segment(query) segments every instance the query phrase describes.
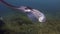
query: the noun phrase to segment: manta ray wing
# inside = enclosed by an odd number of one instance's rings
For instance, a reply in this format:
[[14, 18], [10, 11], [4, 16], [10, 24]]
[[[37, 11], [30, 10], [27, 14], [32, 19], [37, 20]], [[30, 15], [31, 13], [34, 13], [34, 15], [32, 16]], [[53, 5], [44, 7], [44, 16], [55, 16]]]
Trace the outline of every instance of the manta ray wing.
[[39, 20], [30, 12], [28, 12], [27, 15], [29, 19], [33, 22], [37, 22]]

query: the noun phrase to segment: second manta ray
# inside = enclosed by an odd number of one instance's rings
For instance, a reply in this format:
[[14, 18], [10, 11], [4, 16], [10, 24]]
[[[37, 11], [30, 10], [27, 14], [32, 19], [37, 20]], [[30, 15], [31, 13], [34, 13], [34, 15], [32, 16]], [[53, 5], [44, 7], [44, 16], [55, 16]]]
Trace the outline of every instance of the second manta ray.
[[29, 19], [34, 22], [39, 22], [37, 21], [41, 22], [45, 22], [46, 20], [46, 18], [44, 14], [38, 10], [36, 9], [31, 8], [27, 6], [23, 6], [17, 7], [9, 4], [2, 0], [0, 0], [0, 1], [6, 5], [7, 6], [14, 9], [21, 10], [22, 10], [22, 12], [26, 13]]

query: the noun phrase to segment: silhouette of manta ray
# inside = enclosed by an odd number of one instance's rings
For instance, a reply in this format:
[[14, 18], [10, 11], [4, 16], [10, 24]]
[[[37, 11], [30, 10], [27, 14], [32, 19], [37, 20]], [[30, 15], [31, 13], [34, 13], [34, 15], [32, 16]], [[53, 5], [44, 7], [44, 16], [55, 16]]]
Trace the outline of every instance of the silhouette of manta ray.
[[17, 7], [9, 4], [2, 0], [0, 0], [1, 2], [5, 4], [5, 5], [14, 9], [21, 10], [22, 10], [22, 12], [26, 13], [29, 19], [34, 22], [38, 21], [41, 22], [45, 22], [46, 20], [46, 18], [44, 14], [38, 10], [31, 8], [27, 6], [23, 6]]

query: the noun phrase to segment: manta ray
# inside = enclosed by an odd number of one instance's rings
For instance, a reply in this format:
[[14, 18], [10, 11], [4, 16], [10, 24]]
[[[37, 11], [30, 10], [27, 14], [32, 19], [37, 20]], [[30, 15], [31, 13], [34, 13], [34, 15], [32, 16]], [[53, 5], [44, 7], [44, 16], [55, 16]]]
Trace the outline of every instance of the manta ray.
[[25, 13], [26, 13], [27, 17], [33, 22], [46, 22], [46, 17], [43, 13], [36, 9], [34, 9], [28, 6], [23, 6], [17, 7], [10, 4], [2, 0], [0, 0], [0, 1], [6, 5], [7, 6], [13, 9], [20, 10]]

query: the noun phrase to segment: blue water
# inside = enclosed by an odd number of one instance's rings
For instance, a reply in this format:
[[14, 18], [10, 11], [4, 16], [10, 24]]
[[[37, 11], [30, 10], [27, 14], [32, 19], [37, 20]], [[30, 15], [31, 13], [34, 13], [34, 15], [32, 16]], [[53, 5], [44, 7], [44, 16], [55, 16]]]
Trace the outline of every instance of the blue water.
[[[44, 13], [46, 16], [50, 18], [50, 17], [59, 19], [60, 15], [60, 0], [4, 0], [7, 2], [15, 6], [24, 6], [22, 5], [27, 6], [29, 6], [33, 8], [37, 9]], [[0, 16], [4, 16], [12, 14], [18, 13], [20, 13], [16, 11], [11, 9], [12, 8], [8, 8], [7, 6], [0, 2]]]

